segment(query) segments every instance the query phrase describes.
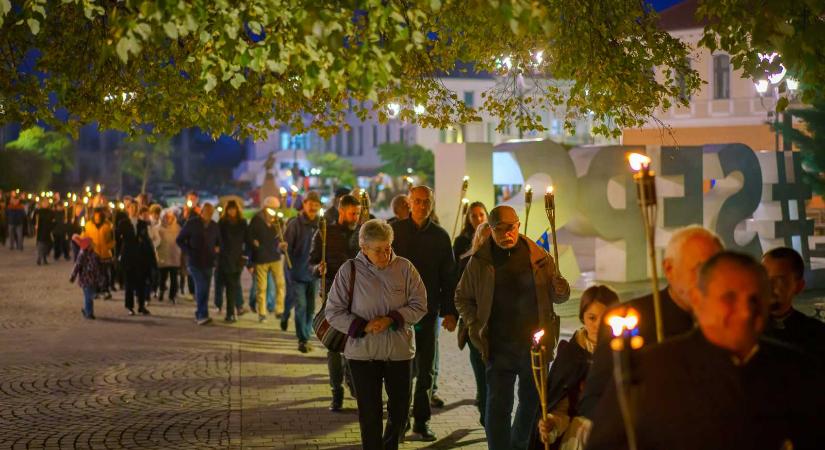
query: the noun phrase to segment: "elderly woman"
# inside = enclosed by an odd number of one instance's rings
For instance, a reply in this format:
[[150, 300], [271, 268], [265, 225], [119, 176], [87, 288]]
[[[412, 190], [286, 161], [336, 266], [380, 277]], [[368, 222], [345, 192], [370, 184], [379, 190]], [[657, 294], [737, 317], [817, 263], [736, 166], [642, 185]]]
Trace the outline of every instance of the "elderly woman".
[[[413, 327], [427, 312], [425, 287], [419, 274], [410, 261], [394, 254], [392, 250], [393, 230], [384, 220], [374, 219], [363, 223], [359, 233], [360, 251], [355, 258], [343, 264], [336, 275], [329, 293], [325, 314], [331, 326], [349, 336], [344, 355], [348, 361], [357, 397], [362, 444], [364, 449], [397, 449], [408, 419], [411, 387], [412, 360], [415, 354]], [[388, 419], [382, 434], [382, 385], [386, 386], [388, 401]]]

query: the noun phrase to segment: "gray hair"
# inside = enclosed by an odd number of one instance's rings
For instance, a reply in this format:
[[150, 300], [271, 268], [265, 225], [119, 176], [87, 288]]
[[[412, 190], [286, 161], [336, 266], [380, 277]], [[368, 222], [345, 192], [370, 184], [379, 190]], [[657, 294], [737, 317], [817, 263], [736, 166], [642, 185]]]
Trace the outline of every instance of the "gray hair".
[[392, 243], [394, 236], [393, 228], [382, 219], [372, 219], [362, 224], [360, 229], [358, 238], [359, 240], [359, 245], [365, 245], [371, 242], [387, 242]]
[[675, 231], [672, 235], [665, 250], [664, 259], [671, 260], [676, 259], [682, 251], [683, 246], [690, 240], [694, 238], [701, 237], [705, 238], [716, 243], [720, 248], [724, 249], [724, 245], [719, 236], [712, 231], [699, 225], [689, 225]]

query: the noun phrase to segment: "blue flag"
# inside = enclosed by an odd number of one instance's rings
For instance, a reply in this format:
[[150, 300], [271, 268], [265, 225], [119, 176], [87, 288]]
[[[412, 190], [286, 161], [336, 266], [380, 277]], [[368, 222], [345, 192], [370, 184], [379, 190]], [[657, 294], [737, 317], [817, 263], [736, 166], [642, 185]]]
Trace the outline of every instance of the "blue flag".
[[545, 251], [549, 252], [550, 250], [550, 239], [548, 234], [548, 230], [545, 230], [545, 231], [541, 236], [536, 242], [539, 246], [545, 249]]

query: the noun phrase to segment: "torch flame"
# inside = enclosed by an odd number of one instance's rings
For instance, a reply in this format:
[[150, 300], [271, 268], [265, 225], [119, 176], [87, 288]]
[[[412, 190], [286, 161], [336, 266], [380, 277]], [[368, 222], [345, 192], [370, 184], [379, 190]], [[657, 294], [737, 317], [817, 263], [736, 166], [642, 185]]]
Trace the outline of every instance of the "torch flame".
[[648, 168], [650, 166], [651, 160], [648, 156], [642, 154], [636, 153], [632, 153], [628, 155], [628, 160], [632, 170], [637, 171]]
[[554, 186], [552, 185], [551, 185], [547, 187], [546, 192], [548, 194], [553, 194], [554, 190]]
[[532, 186], [528, 184], [525, 187], [525, 191], [528, 192], [532, 192]]
[[465, 205], [469, 203], [469, 199], [465, 198], [462, 199], [462, 204], [464, 204]]
[[463, 178], [463, 181], [469, 181], [469, 178], [471, 178], [467, 175], [466, 174]]
[[280, 187], [279, 191], [281, 195], [285, 195], [287, 191], [286, 188], [282, 187]]
[[533, 340], [536, 345], [538, 346], [546, 332], [542, 329], [538, 331], [533, 335]]
[[266, 208], [266, 212], [270, 215], [272, 216], [276, 216], [276, 211], [270, 208]]
[[631, 331], [637, 328], [639, 321], [639, 317], [638, 313], [635, 309], [631, 308], [627, 311], [625, 316], [623, 316], [616, 314], [608, 316], [606, 319], [607, 324], [611, 327], [613, 335], [616, 337], [620, 336], [625, 330]]
[[299, 189], [298, 188], [297, 186], [293, 184], [293, 185], [290, 186], [290, 188], [293, 192], [297, 193]]
[[86, 222], [85, 217], [82, 217], [81, 220], [81, 224], [80, 222], [81, 227], [84, 227], [85, 229]]

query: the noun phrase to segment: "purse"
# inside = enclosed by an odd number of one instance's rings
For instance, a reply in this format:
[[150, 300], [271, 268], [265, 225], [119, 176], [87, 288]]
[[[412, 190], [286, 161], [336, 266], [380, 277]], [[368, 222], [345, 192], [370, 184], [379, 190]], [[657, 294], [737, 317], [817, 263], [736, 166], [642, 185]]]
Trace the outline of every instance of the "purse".
[[[327, 320], [325, 315], [326, 299], [319, 311], [313, 319], [313, 328], [316, 336], [329, 351], [341, 353], [344, 351], [348, 338], [347, 334], [341, 332], [331, 326]], [[350, 284], [348, 292], [348, 312], [351, 312], [353, 298], [356, 269], [354, 260], [350, 259]]]

